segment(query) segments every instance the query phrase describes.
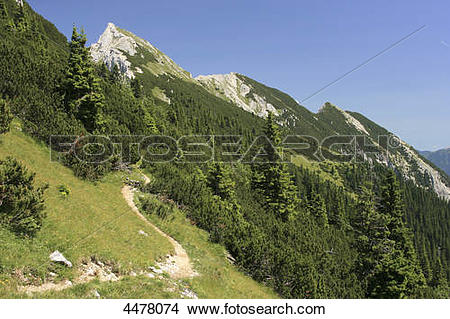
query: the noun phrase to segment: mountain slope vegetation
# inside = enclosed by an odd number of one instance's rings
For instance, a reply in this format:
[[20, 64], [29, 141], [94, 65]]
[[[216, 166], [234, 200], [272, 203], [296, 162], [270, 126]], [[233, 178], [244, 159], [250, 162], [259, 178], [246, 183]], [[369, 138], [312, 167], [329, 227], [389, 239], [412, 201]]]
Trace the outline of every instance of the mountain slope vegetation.
[[[50, 183], [44, 197], [47, 216], [34, 236], [22, 237], [11, 233], [3, 223], [0, 227], [3, 245], [0, 273], [4, 296], [21, 296], [18, 287], [42, 283], [53, 272], [59, 280], [76, 279], [76, 271], [86, 263], [105, 264], [123, 279], [116, 282], [102, 282], [98, 279], [59, 291], [46, 292], [42, 297], [88, 297], [95, 290], [105, 297], [180, 297], [185, 290], [204, 298], [269, 298], [278, 295], [284, 298], [448, 298], [450, 204], [442, 198], [449, 194], [447, 178], [403, 141], [387, 158], [382, 145], [375, 145], [379, 152], [374, 155], [356, 149], [365, 160], [349, 162], [313, 161], [314, 157], [292, 153], [292, 163], [279, 163], [278, 151], [286, 134], [309, 135], [319, 140], [330, 135], [362, 135], [375, 144], [379, 136], [391, 134], [359, 114], [344, 111], [327, 102], [317, 115], [307, 110], [286, 94], [239, 74], [232, 74], [233, 86], [227, 81], [201, 83], [146, 41], [111, 24], [89, 54], [84, 34], [75, 28], [70, 43], [48, 22], [35, 13], [26, 3], [22, 6], [11, 0], [0, 0], [2, 16], [0, 68], [5, 75], [0, 82], [0, 95], [16, 118], [10, 132], [1, 136], [0, 157], [12, 156], [36, 174], [37, 183]], [[177, 139], [185, 135], [197, 135], [201, 142], [208, 142], [206, 135], [239, 135], [242, 139], [239, 155], [262, 134], [271, 142], [262, 144], [266, 161], [251, 160], [228, 162], [224, 154], [193, 160], [188, 151], [176, 151], [172, 161], [161, 163], [150, 162], [151, 148], [143, 152], [133, 147], [143, 137], [157, 134]], [[137, 167], [151, 177], [148, 186], [136, 182], [138, 207], [149, 219], [183, 245], [200, 276], [176, 282], [163, 275], [145, 279], [147, 268], [171, 251], [171, 246], [164, 237], [147, 228], [131, 211], [119, 193], [124, 177], [138, 180]], [[57, 248], [77, 266], [70, 269], [48, 262], [48, 255]], [[123, 146], [106, 145], [106, 156], [91, 157], [79, 151], [88, 146], [92, 154], [99, 154], [97, 146], [106, 137]], [[62, 149], [50, 141], [51, 135], [65, 135], [71, 149]], [[123, 223], [108, 224], [97, 233], [98, 223], [123, 214]], [[332, 154], [349, 151], [342, 147], [331, 149]], [[265, 106], [251, 113], [246, 106]], [[230, 88], [241, 90], [236, 94], [230, 94]], [[19, 259], [24, 251], [27, 259]]]

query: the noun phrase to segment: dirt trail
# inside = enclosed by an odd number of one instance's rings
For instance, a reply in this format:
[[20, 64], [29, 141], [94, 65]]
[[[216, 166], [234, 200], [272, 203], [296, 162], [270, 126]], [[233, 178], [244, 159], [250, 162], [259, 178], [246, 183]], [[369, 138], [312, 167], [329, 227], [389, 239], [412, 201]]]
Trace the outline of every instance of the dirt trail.
[[[176, 279], [187, 278], [191, 278], [198, 275], [194, 270], [190, 261], [189, 257], [183, 247], [174, 239], [165, 233], [157, 227], [150, 222], [148, 220], [145, 216], [141, 214], [139, 210], [136, 206], [134, 202], [134, 195], [135, 189], [127, 185], [125, 185], [122, 189], [123, 196], [127, 203], [140, 219], [150, 226], [161, 235], [169, 240], [173, 246], [175, 251], [173, 255], [168, 257], [166, 262], [157, 264], [158, 266], [169, 274], [171, 278]], [[144, 180], [146, 185], [151, 181], [147, 176], [143, 174]]]
[[[168, 239], [173, 246], [175, 251], [174, 254], [167, 257], [166, 261], [157, 264], [161, 269], [169, 274], [172, 279], [192, 278], [199, 275], [193, 268], [188, 255], [182, 246], [178, 242], [151, 223], [148, 220], [145, 216], [141, 214], [134, 202], [134, 195], [135, 189], [125, 184], [122, 189], [122, 194], [127, 203], [134, 213], [144, 222], [151, 227], [162, 236]], [[96, 269], [96, 271], [92, 271], [92, 269], [83, 269], [82, 275], [73, 282], [67, 280], [57, 283], [49, 282], [36, 286], [32, 285], [19, 287], [19, 291], [29, 294], [48, 291], [60, 291], [71, 287], [75, 284], [88, 282], [98, 277], [100, 281], [116, 281], [120, 279], [109, 271], [107, 272], [101, 269]], [[144, 183], [148, 184], [151, 180], [143, 173]], [[91, 263], [83, 266], [91, 268], [93, 267], [98, 268], [100, 267]], [[113, 274], [115, 278], [110, 278]]]

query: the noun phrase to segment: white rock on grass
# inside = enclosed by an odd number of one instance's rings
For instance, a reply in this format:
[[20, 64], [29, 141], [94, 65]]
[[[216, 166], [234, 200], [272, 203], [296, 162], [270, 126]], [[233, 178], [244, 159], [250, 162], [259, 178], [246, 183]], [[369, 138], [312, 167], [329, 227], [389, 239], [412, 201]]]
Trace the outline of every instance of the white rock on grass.
[[73, 266], [71, 262], [64, 257], [58, 250], [55, 250], [52, 254], [51, 253], [49, 257], [51, 261], [64, 264], [65, 265], [70, 268]]
[[153, 272], [157, 274], [163, 274], [163, 270], [155, 268], [156, 267], [151, 266], [151, 267], [148, 268]]
[[181, 296], [184, 297], [192, 299], [198, 299], [198, 296], [191, 290], [187, 288], [186, 288], [181, 292]]
[[139, 234], [144, 236], [147, 237], [148, 237], [148, 234], [142, 230], [139, 230]]

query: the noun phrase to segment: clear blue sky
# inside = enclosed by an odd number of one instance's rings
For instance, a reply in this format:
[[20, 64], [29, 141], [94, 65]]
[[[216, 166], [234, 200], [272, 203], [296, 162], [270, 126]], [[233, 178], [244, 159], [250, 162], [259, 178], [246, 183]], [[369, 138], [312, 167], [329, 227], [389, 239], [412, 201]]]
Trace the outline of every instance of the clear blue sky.
[[96, 42], [109, 21], [148, 40], [194, 75], [203, 74], [238, 72], [249, 76], [270, 86], [278, 88], [301, 100], [351, 69], [421, 26], [426, 25], [425, 29], [303, 104], [314, 112], [327, 100], [347, 110], [360, 112], [399, 135], [417, 148], [431, 150], [450, 146], [450, 3], [444, 0], [436, 1], [344, 1], [273, 1], [210, 1], [157, 1], [79, 0], [75, 1], [47, 0], [29, 0], [32, 7], [52, 22], [69, 37], [73, 22], [85, 28], [90, 42]]

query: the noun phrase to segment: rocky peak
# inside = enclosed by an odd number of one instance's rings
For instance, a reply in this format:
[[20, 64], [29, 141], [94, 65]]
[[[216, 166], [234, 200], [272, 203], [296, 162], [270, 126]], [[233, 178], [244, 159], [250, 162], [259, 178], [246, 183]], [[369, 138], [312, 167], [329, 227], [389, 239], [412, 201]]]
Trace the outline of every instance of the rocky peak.
[[[191, 78], [190, 74], [177, 65], [174, 61], [160, 51], [147, 41], [138, 37], [131, 33], [116, 26], [112, 23], [108, 23], [106, 29], [97, 42], [91, 46], [91, 54], [95, 62], [103, 61], [110, 70], [117, 64], [121, 72], [131, 79], [134, 78], [136, 73], [142, 73], [147, 70], [157, 75], [164, 74], [170, 74], [187, 79]], [[139, 55], [141, 62], [138, 64], [133, 63], [129, 58]]]
[[129, 78], [135, 78], [134, 72], [131, 68], [131, 64], [127, 59], [126, 53], [133, 57], [136, 54], [137, 44], [135, 40], [119, 31], [113, 23], [108, 23], [107, 27], [103, 34], [100, 37], [97, 43], [91, 46], [91, 54], [95, 62], [103, 61], [110, 70], [116, 65], [117, 65], [121, 72], [125, 74]]
[[269, 112], [279, 115], [278, 110], [271, 104], [267, 102], [265, 98], [254, 93], [250, 94], [252, 89], [251, 85], [243, 81], [238, 75], [238, 73], [232, 72], [228, 74], [201, 75], [195, 78], [199, 83], [209, 91], [219, 97], [232, 102], [239, 107], [260, 117], [265, 118]]
[[328, 102], [326, 102], [318, 111], [318, 113], [322, 113], [326, 111], [328, 109], [333, 109], [337, 111], [343, 115], [347, 124], [353, 127], [361, 133], [365, 134], [366, 135], [370, 135], [364, 126], [364, 125], [351, 115], [347, 112], [336, 106]]

